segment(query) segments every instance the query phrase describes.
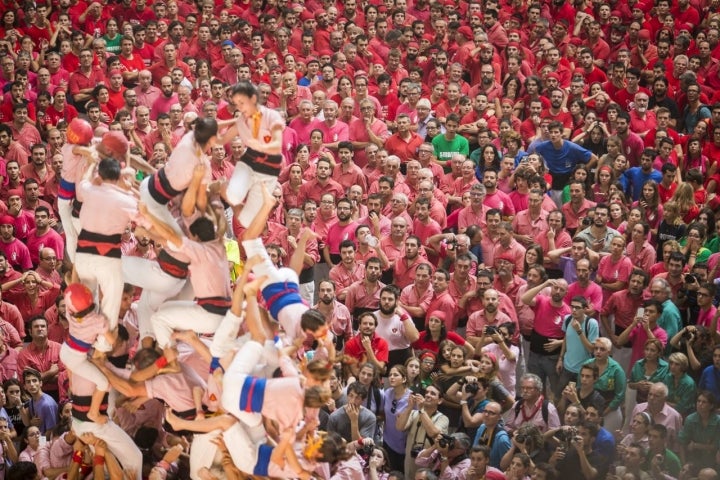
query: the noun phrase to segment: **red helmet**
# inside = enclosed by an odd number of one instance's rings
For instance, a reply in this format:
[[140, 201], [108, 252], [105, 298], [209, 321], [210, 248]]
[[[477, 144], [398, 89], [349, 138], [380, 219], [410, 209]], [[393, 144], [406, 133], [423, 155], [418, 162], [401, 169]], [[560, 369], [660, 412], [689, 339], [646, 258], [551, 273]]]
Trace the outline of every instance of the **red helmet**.
[[113, 158], [119, 162], [125, 162], [127, 154], [129, 150], [129, 143], [125, 136], [121, 132], [115, 131], [107, 131], [102, 137], [100, 142], [96, 147], [98, 152], [102, 155]]
[[88, 287], [80, 283], [73, 283], [75, 284], [68, 285], [64, 293], [64, 298], [66, 303], [66, 307], [71, 314], [75, 314], [86, 310], [94, 304], [94, 298], [92, 293]]
[[74, 118], [69, 124], [67, 129], [66, 136], [68, 143], [78, 145], [89, 145], [93, 137], [93, 128], [88, 122], [80, 118]]

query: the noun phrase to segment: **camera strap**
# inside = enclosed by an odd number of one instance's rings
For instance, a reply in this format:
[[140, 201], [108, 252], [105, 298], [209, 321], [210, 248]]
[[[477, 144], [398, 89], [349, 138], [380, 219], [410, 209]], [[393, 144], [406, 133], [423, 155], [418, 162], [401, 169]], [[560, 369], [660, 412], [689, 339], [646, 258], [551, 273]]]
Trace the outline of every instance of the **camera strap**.
[[[418, 409], [418, 419], [416, 425], [416, 430], [414, 436], [413, 442], [413, 446], [420, 445], [424, 446], [427, 441], [427, 433], [428, 432], [424, 431], [424, 437], [422, 443], [418, 443], [417, 439], [419, 430], [422, 425], [421, 415], [422, 411]], [[434, 424], [435, 417], [441, 412], [436, 411], [431, 418], [431, 420]]]

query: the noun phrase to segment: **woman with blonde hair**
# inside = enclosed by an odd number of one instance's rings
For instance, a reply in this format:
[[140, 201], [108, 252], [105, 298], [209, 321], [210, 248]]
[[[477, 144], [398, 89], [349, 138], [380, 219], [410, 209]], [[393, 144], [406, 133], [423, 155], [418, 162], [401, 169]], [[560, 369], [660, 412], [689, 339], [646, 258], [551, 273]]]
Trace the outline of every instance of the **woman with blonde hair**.
[[695, 382], [687, 372], [689, 368], [689, 359], [684, 353], [678, 352], [674, 352], [668, 358], [669, 370], [662, 382], [668, 387], [668, 394], [666, 403], [675, 409], [684, 416], [688, 415], [694, 408], [697, 391]]
[[680, 183], [677, 188], [671, 200], [677, 204], [679, 216], [685, 224], [691, 223], [699, 214], [700, 209], [696, 203], [695, 200], [693, 187], [688, 183]]

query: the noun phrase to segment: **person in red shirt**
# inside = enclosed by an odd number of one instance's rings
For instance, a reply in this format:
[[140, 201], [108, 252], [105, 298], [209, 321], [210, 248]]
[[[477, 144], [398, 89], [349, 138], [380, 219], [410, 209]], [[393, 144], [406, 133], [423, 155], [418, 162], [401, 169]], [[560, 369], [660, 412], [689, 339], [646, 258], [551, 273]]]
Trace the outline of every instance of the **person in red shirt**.
[[384, 371], [388, 361], [389, 353], [389, 346], [386, 340], [380, 337], [375, 333], [378, 323], [376, 316], [371, 312], [365, 312], [359, 316], [359, 333], [346, 343], [344, 352], [345, 356], [345, 360], [349, 367], [353, 376], [358, 377], [360, 367], [367, 362], [369, 362], [376, 366], [380, 371]]

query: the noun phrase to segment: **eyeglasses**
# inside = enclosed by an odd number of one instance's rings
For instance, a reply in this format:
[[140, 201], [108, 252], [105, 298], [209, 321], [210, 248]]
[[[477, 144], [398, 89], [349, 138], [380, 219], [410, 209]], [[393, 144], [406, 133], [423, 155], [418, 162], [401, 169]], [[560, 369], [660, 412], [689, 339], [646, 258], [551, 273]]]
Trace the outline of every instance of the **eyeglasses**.
[[576, 305], [572, 305], [571, 308], [573, 310], [580, 310], [584, 308], [581, 306]]

